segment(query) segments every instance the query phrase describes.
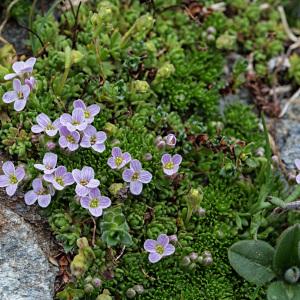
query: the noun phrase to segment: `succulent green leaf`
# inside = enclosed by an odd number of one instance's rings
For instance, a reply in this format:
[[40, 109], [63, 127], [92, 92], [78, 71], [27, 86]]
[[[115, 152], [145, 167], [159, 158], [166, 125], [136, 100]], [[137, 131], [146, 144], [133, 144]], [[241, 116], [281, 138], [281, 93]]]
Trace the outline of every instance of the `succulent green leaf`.
[[276, 281], [271, 284], [268, 288], [267, 293], [267, 299], [270, 300], [296, 300], [300, 299], [300, 284], [290, 285], [292, 284], [287, 284], [282, 281]]
[[229, 260], [231, 265], [235, 270], [238, 274], [248, 281], [257, 285], [262, 285], [272, 280], [275, 276], [275, 275], [272, 269], [272, 260], [274, 253], [274, 249], [267, 243], [263, 241], [255, 240], [246, 240], [244, 241], [240, 241], [231, 246], [228, 253]]

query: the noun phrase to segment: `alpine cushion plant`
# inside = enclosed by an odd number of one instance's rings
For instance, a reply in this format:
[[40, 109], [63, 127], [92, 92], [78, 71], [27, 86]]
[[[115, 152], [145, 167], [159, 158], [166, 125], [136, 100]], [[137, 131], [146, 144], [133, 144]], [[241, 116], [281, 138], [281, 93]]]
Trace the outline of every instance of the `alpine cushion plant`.
[[169, 237], [165, 234], [160, 234], [157, 239], [158, 240], [147, 239], [144, 243], [144, 249], [148, 252], [150, 253], [148, 258], [151, 263], [155, 263], [162, 259], [163, 257], [171, 255], [175, 252], [175, 247], [171, 244], [170, 243]]
[[102, 215], [103, 211], [103, 209], [107, 208], [111, 205], [111, 201], [108, 197], [102, 196], [100, 191], [98, 188], [94, 188], [89, 191], [89, 192], [87, 196], [81, 197], [80, 202], [81, 206], [84, 208], [88, 209], [91, 214], [95, 217], [98, 217]]
[[164, 154], [161, 159], [161, 161], [163, 165], [163, 171], [166, 175], [170, 176], [175, 174], [178, 172], [180, 164], [181, 164], [182, 160], [182, 156], [178, 154], [176, 154], [173, 156], [172, 156], [169, 154]]
[[52, 122], [48, 116], [46, 114], [42, 113], [41, 112], [36, 118], [38, 125], [33, 125], [31, 129], [33, 133], [40, 133], [45, 132], [48, 136], [53, 137], [56, 135], [61, 125], [60, 126], [60, 121], [59, 119]]
[[145, 184], [149, 183], [152, 179], [152, 174], [149, 172], [142, 169], [142, 166], [139, 160], [133, 159], [130, 163], [130, 167], [129, 169], [125, 169], [122, 174], [122, 177], [124, 181], [130, 183], [130, 190], [133, 195], [137, 195], [141, 194], [143, 188], [143, 184]]
[[74, 179], [72, 175], [72, 173], [68, 172], [66, 167], [64, 166], [60, 166], [56, 168], [56, 169], [53, 174], [48, 174], [44, 175], [44, 180], [52, 184], [55, 189], [61, 191], [59, 190], [63, 190], [66, 186], [72, 185], [74, 183]]
[[13, 196], [18, 188], [18, 184], [24, 179], [25, 175], [25, 171], [23, 167], [19, 167], [15, 168], [14, 164], [10, 161], [8, 161], [3, 163], [2, 170], [4, 173], [4, 175], [0, 175], [0, 187], [4, 187], [6, 188], [6, 192], [8, 196]]
[[51, 197], [54, 195], [54, 191], [50, 186], [46, 188], [43, 186], [43, 182], [41, 178], [37, 178], [33, 180], [32, 184], [33, 190], [27, 192], [24, 196], [25, 203], [28, 205], [32, 205], [37, 201], [39, 205], [40, 206], [44, 208], [48, 206], [49, 205], [51, 201]]
[[25, 108], [27, 101], [28, 98], [30, 94], [30, 88], [27, 84], [23, 85], [19, 79], [14, 79], [13, 82], [13, 91], [9, 91], [4, 94], [2, 98], [4, 103], [10, 103], [14, 102], [14, 108], [17, 112], [21, 111]]
[[131, 156], [128, 152], [122, 153], [122, 150], [118, 147], [113, 147], [112, 152], [112, 156], [108, 159], [107, 164], [113, 169], [120, 169], [122, 168], [131, 161]]

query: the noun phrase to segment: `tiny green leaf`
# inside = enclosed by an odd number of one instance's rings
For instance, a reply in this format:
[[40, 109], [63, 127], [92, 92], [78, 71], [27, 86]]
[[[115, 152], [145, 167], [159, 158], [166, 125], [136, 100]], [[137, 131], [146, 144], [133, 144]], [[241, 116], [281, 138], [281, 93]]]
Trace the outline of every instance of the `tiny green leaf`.
[[300, 243], [300, 225], [297, 224], [291, 227], [290, 227], [283, 232], [279, 238], [275, 250], [273, 261], [273, 269], [278, 275], [283, 276], [286, 270], [294, 266], [300, 266], [300, 257], [299, 253]]
[[257, 285], [262, 285], [271, 280], [275, 277], [275, 275], [271, 268], [272, 264], [272, 260], [274, 253], [274, 249], [267, 243], [263, 241], [255, 240], [246, 240], [244, 241], [240, 241], [231, 246], [228, 253], [230, 263], [237, 273], [241, 276], [248, 281]]
[[277, 281], [272, 283], [271, 284], [268, 288], [267, 293], [267, 299], [270, 300], [296, 300], [300, 299], [300, 284], [293, 285], [289, 284], [285, 284], [285, 283], [281, 281]]

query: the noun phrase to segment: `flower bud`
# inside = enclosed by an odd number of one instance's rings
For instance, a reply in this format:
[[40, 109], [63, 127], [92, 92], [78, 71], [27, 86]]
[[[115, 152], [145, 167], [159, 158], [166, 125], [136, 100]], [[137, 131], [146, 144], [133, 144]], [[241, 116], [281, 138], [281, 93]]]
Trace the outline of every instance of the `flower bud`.
[[162, 140], [160, 141], [157, 143], [156, 142], [156, 147], [160, 150], [162, 150], [165, 146], [166, 145], [165, 141]]
[[184, 256], [181, 262], [182, 266], [187, 267], [191, 262], [191, 261], [189, 256], [185, 256], [185, 258]]
[[204, 257], [202, 263], [204, 266], [208, 266], [212, 264], [213, 262], [213, 258], [210, 256], [206, 256], [208, 257]]
[[197, 265], [195, 263], [191, 263], [188, 267], [189, 271], [190, 269], [191, 271], [195, 269]]
[[151, 30], [154, 24], [154, 19], [151, 14], [145, 14], [147, 15], [142, 15], [141, 17], [137, 19], [135, 23], [137, 33], [138, 32], [142, 32], [146, 33]]
[[206, 251], [203, 252], [202, 255], [204, 258], [207, 257], [212, 257], [212, 256], [211, 252], [206, 250]]
[[144, 293], [144, 289], [143, 285], [138, 284], [138, 285], [133, 286], [133, 289], [140, 295]]
[[265, 153], [265, 149], [263, 147], [259, 147], [256, 151], [256, 155], [260, 157], [263, 157]]
[[208, 42], [209, 40], [210, 42], [215, 40], [215, 36], [212, 34], [208, 34], [206, 38]]
[[56, 147], [56, 143], [51, 141], [47, 142], [46, 146], [49, 151], [53, 151]]
[[126, 296], [130, 299], [132, 299], [136, 296], [136, 292], [133, 288], [129, 288], [126, 292]]
[[176, 144], [176, 136], [173, 134], [168, 134], [164, 139], [166, 143], [166, 145], [170, 147], [170, 148], [174, 148]]
[[147, 161], [151, 161], [152, 159], [153, 158], [151, 153], [146, 153], [144, 156], [144, 160]]
[[150, 87], [147, 81], [137, 80], [136, 80], [132, 82], [132, 89], [134, 92], [141, 93], [145, 93], [149, 92], [150, 88]]
[[88, 293], [89, 294], [93, 292], [94, 288], [92, 284], [89, 283], [85, 285], [84, 288], [85, 293]]
[[100, 279], [96, 277], [95, 277], [92, 282], [92, 283], [94, 287], [99, 288], [102, 284], [102, 283], [101, 279]]
[[209, 26], [207, 29], [207, 33], [210, 34], [215, 34], [216, 33], [216, 29], [212, 26]]
[[71, 54], [71, 58], [73, 63], [79, 63], [82, 59], [84, 56], [80, 51], [76, 50], [72, 50]]
[[93, 280], [92, 276], [88, 275], [90, 276], [88, 276], [83, 280], [87, 283], [89, 283]]
[[122, 183], [114, 183], [112, 184], [111, 184], [109, 188], [109, 192], [114, 196], [116, 196], [114, 197], [118, 196], [121, 190], [124, 187]]
[[202, 217], [204, 217], [206, 213], [206, 210], [204, 208], [200, 207], [201, 208], [198, 208], [196, 212], [197, 216]]
[[162, 78], [166, 78], [165, 79], [170, 77], [171, 75], [175, 73], [175, 69], [174, 65], [168, 62], [166, 62], [158, 69], [155, 80]]
[[299, 280], [300, 276], [300, 269], [297, 267], [295, 266], [290, 268], [285, 272], [284, 277], [284, 278], [287, 282], [292, 284], [297, 282]]
[[273, 155], [272, 158], [271, 158], [275, 165], [278, 165], [279, 163], [279, 159], [277, 155]]
[[177, 235], [173, 234], [175, 235], [170, 235], [169, 237], [169, 241], [172, 243], [177, 243], [178, 241]]
[[193, 252], [189, 254], [189, 257], [192, 261], [196, 261], [198, 257], [198, 254], [195, 252]]

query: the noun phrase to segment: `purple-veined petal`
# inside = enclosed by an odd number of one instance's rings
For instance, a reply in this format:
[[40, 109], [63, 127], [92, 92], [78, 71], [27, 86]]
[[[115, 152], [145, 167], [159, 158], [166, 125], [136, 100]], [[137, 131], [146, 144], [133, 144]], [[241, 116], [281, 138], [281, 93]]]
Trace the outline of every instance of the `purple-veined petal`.
[[20, 112], [18, 111], [22, 111], [25, 107], [27, 102], [25, 102], [27, 101], [23, 99], [21, 100], [16, 100], [14, 103], [14, 107], [15, 111]]
[[107, 163], [112, 169], [116, 169], [117, 167], [117, 165], [116, 165], [114, 157], [110, 157], [107, 162]]
[[166, 175], [171, 176], [178, 172], [179, 166], [177, 165], [175, 166], [171, 169], [163, 168], [163, 171]]
[[171, 244], [169, 244], [165, 246], [163, 256], [168, 256], [174, 253], [175, 251], [175, 247]]
[[8, 196], [13, 196], [15, 193], [17, 189], [17, 184], [11, 184], [6, 187], [6, 192]]
[[67, 185], [65, 186], [72, 185], [75, 181], [73, 175], [69, 172], [67, 172], [63, 177], [64, 184]]
[[102, 215], [103, 211], [101, 207], [93, 208], [89, 207], [89, 209], [88, 207], [89, 211], [93, 216], [98, 217]]
[[16, 174], [15, 173], [15, 169], [14, 165], [11, 161], [8, 161], [4, 162], [2, 166], [2, 171], [3, 169], [4, 174], [8, 176]]
[[31, 205], [35, 203], [38, 197], [38, 195], [32, 190], [30, 191], [28, 191], [24, 196], [25, 203], [28, 205]]
[[77, 130], [82, 131], [84, 131], [86, 128], [88, 124], [84, 121], [83, 122], [79, 124], [76, 126]]
[[88, 181], [90, 181], [95, 176], [93, 168], [85, 166], [82, 169], [82, 179], [84, 179]]
[[42, 131], [45, 129], [40, 126], [38, 125], [33, 125], [31, 128], [31, 130], [32, 132], [37, 134], [38, 133], [44, 132]]
[[98, 144], [102, 144], [106, 141], [107, 137], [106, 133], [102, 131], [100, 131], [96, 133], [96, 139]]
[[157, 242], [164, 247], [169, 244], [169, 237], [165, 234], [160, 234], [157, 239]]
[[106, 148], [104, 144], [94, 144], [96, 145], [92, 145], [92, 149], [99, 153], [100, 153], [104, 152]]
[[80, 203], [83, 208], [88, 209], [89, 207], [90, 199], [87, 197], [81, 197], [80, 199]]
[[96, 134], [97, 132], [96, 128], [94, 126], [90, 125], [88, 125], [84, 131], [84, 133], [85, 135], [90, 137]]
[[38, 124], [39, 125], [43, 128], [47, 127], [50, 122], [51, 125], [51, 121], [50, 119], [46, 114], [42, 113], [38, 115], [36, 119], [36, 120]]
[[130, 169], [125, 169], [122, 174], [122, 177], [125, 182], [130, 182], [132, 177], [134, 173], [134, 171]]
[[22, 90], [21, 89], [22, 85], [20, 80], [18, 79], [14, 79], [13, 82], [13, 87], [14, 91], [18, 92]]
[[81, 143], [80, 141], [80, 146], [84, 148], [90, 148], [91, 146], [90, 140], [90, 136], [84, 135], [82, 138]]
[[23, 167], [17, 167], [15, 173], [15, 175], [19, 183], [25, 176], [25, 171]]
[[39, 195], [38, 198], [38, 202], [39, 206], [44, 208], [48, 206], [50, 204], [51, 200], [51, 195], [49, 194], [45, 195]]
[[27, 99], [30, 94], [30, 87], [27, 85], [22, 85], [21, 87], [21, 91], [23, 95], [25, 101]]
[[68, 124], [72, 123], [72, 116], [70, 114], [66, 113], [65, 113], [61, 115], [60, 118], [60, 122], [63, 126], [67, 126]]
[[151, 239], [147, 239], [144, 243], [144, 249], [148, 252], [156, 252], [157, 241]]
[[77, 195], [83, 197], [88, 195], [89, 191], [90, 190], [86, 187], [79, 184], [77, 184], [75, 190]]
[[81, 99], [78, 99], [73, 102], [73, 107], [76, 108], [80, 108], [84, 110], [86, 109], [86, 105], [85, 104]]
[[111, 202], [110, 198], [109, 198], [105, 196], [101, 196], [100, 198], [99, 196], [100, 203], [100, 207], [103, 208], [107, 208], [111, 206]]
[[76, 143], [78, 143], [80, 139], [80, 135], [79, 132], [75, 131], [73, 132], [71, 132], [71, 134], [74, 139]]
[[92, 189], [96, 188], [100, 185], [100, 181], [96, 179], [91, 179], [89, 183], [88, 182], [87, 187], [91, 189], [92, 187]]
[[169, 154], [164, 154], [161, 159], [162, 164], [165, 164], [171, 161], [171, 155]]
[[18, 95], [16, 91], [9, 91], [5, 93], [4, 94], [2, 98], [4, 103], [11, 103], [18, 99]]
[[39, 178], [37, 178], [33, 180], [32, 184], [33, 190], [35, 193], [39, 193], [42, 189], [43, 191], [43, 184], [41, 179]]
[[159, 261], [160, 259], [161, 261], [162, 255], [159, 254], [155, 252], [154, 253], [150, 253], [148, 258], [151, 263], [155, 263]]
[[15, 62], [12, 66], [12, 68], [15, 72], [16, 73], [18, 74], [22, 72], [25, 67], [25, 63], [21, 61], [22, 62]]
[[130, 182], [130, 190], [133, 195], [137, 195], [141, 194], [143, 188], [143, 184], [141, 182], [137, 181], [134, 181]]
[[142, 170], [139, 175], [139, 181], [141, 181], [143, 183], [149, 183], [152, 179], [152, 174], [150, 172]]
[[300, 175], [299, 173], [296, 177], [296, 181], [299, 185], [300, 183]]
[[48, 136], [53, 137], [57, 134], [58, 130], [59, 129], [49, 129], [51, 130], [47, 129], [46, 128], [45, 132]]
[[65, 166], [60, 166], [56, 169], [55, 174], [55, 176], [58, 177], [63, 177], [67, 172], [67, 170]]
[[100, 112], [100, 106], [96, 104], [92, 104], [94, 105], [90, 105], [87, 109], [87, 110], [93, 118], [95, 116]]
[[5, 175], [0, 175], [0, 187], [3, 188], [1, 187], [5, 187], [9, 185], [10, 185], [9, 177]]
[[43, 177], [43, 178], [46, 182], [53, 183], [54, 181], [54, 174], [45, 174]]
[[16, 77], [18, 75], [14, 73], [11, 73], [4, 76], [5, 81], [6, 80], [10, 80]]
[[27, 67], [33, 68], [33, 66], [34, 66], [36, 62], [36, 58], [34, 57], [32, 57], [28, 59], [25, 61], [26, 68]]
[[75, 181], [75, 182], [79, 184], [82, 178], [81, 173], [82, 172], [78, 169], [74, 169], [72, 172], [73, 177]]
[[63, 186], [56, 181], [54, 177], [53, 183], [52, 181], [53, 186], [56, 190], [60, 191], [64, 189], [64, 186]]
[[121, 157], [122, 156], [122, 152], [120, 148], [118, 147], [113, 147], [112, 152], [112, 156], [115, 157]]
[[75, 108], [72, 113], [72, 120], [76, 122], [77, 123], [82, 123], [84, 119], [84, 113], [83, 109], [79, 108]]
[[101, 197], [101, 193], [99, 189], [100, 188], [92, 188], [94, 189], [90, 189], [89, 194], [89, 196], [92, 200], [93, 198], [97, 198]]
[[62, 128], [62, 125], [59, 118], [55, 120], [52, 124], [55, 128], [60, 129], [61, 126]]
[[123, 157], [123, 159], [125, 163], [126, 164], [131, 161], [131, 155], [127, 152], [125, 152], [122, 157]]
[[55, 168], [57, 164], [57, 162], [58, 156], [56, 154], [49, 152], [45, 154], [43, 160], [43, 164], [47, 167], [51, 168]]
[[182, 156], [178, 154], [175, 154], [172, 158], [172, 162], [176, 165], [177, 165], [181, 164], [182, 160]]
[[300, 170], [300, 159], [295, 159], [295, 164], [298, 170]]
[[138, 171], [142, 170], [142, 167], [140, 161], [136, 159], [135, 159], [131, 161], [130, 164], [131, 169], [135, 170], [133, 171]]
[[79, 147], [79, 145], [77, 144], [69, 143], [67, 146], [70, 151], [76, 151]]
[[61, 136], [59, 139], [59, 144], [61, 148], [66, 148], [68, 146], [68, 142], [65, 136]]

